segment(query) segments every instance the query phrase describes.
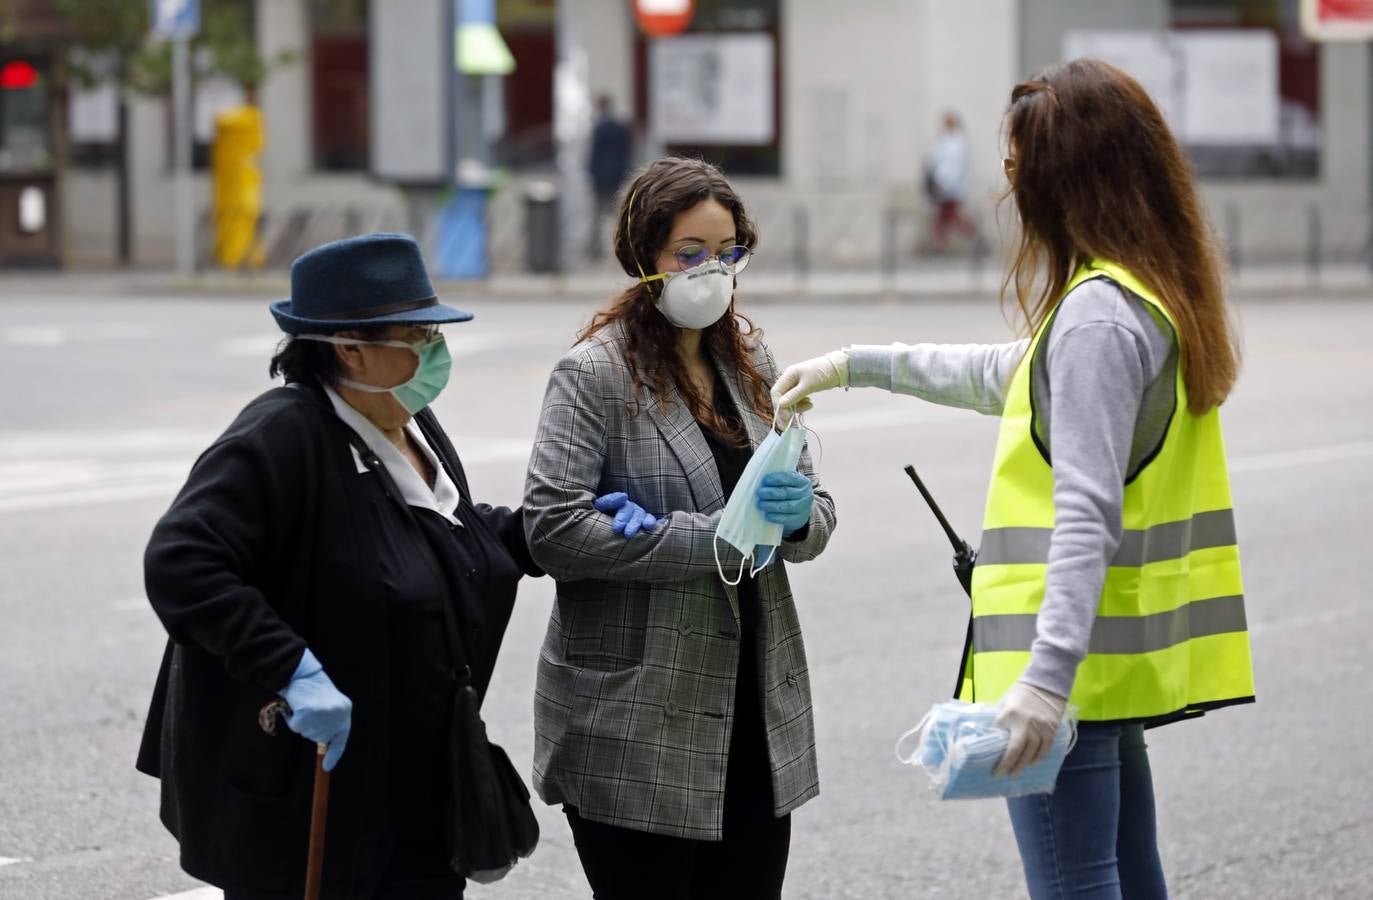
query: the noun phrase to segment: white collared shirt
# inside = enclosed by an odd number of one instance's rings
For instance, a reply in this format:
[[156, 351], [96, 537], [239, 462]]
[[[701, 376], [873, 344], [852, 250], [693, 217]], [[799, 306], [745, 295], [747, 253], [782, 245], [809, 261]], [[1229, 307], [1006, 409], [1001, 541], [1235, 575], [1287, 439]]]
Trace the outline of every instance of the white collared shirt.
[[[435, 474], [435, 483], [432, 490], [411, 463], [385, 435], [363, 415], [351, 406], [331, 387], [326, 385], [324, 389], [340, 419], [354, 430], [382, 462], [408, 505], [431, 510], [441, 515], [452, 524], [461, 527], [461, 523], [455, 516], [460, 497], [458, 490], [413, 418], [404, 425], [408, 435], [426, 458]], [[366, 474], [369, 470], [353, 446], [352, 452], [358, 472]]]

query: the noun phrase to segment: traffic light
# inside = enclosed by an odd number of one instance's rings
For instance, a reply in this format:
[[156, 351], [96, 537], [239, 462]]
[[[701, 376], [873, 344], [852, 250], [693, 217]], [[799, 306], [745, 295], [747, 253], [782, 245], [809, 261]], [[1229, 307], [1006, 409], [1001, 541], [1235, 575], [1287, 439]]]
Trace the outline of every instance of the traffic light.
[[39, 81], [39, 73], [32, 63], [25, 60], [11, 60], [0, 66], [0, 89], [7, 90], [26, 90], [35, 87]]

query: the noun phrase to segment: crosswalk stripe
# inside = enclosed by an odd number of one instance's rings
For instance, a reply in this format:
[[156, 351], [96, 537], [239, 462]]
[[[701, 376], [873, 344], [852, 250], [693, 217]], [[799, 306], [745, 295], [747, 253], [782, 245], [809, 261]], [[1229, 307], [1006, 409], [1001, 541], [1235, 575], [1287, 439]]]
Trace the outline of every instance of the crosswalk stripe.
[[204, 887], [169, 895], [163, 895], [150, 900], [222, 900], [223, 894], [220, 889], [212, 887]]

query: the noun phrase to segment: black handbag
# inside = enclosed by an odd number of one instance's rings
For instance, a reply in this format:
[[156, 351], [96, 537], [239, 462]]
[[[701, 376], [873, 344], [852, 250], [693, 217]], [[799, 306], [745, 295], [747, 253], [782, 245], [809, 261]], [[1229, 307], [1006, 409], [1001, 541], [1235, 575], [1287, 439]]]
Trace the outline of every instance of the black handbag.
[[472, 681], [451, 604], [444, 604], [445, 627], [457, 682], [451, 711], [449, 748], [451, 780], [449, 807], [446, 818], [450, 865], [454, 871], [478, 883], [491, 883], [504, 877], [519, 860], [533, 853], [539, 838], [539, 826], [530, 804], [530, 793], [505, 751], [489, 739], [480, 712], [480, 699]]
[[[473, 684], [472, 673], [451, 602], [442, 604], [444, 628], [455, 683], [449, 728], [449, 763], [451, 787], [445, 818], [450, 867], [456, 873], [478, 883], [492, 883], [504, 877], [519, 860], [533, 853], [539, 838], [539, 826], [530, 802], [531, 794], [503, 748], [489, 740], [480, 712], [480, 698]], [[378, 476], [385, 492], [414, 516], [380, 460], [350, 428], [350, 439], [362, 462]], [[436, 571], [444, 571], [435, 561]]]

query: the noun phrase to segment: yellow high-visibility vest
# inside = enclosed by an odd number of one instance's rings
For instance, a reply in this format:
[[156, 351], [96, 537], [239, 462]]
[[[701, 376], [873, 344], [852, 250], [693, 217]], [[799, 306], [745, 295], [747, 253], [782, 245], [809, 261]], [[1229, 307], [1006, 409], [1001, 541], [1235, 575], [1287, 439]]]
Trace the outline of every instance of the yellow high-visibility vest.
[[[1124, 487], [1122, 542], [1108, 568], [1086, 658], [1080, 665], [1069, 702], [1078, 706], [1080, 720], [1092, 722], [1163, 721], [1253, 699], [1253, 676], [1229, 480], [1218, 409], [1197, 416], [1189, 411], [1186, 387], [1178, 365], [1172, 416], [1161, 446]], [[973, 612], [971, 651], [965, 662], [958, 696], [966, 701], [995, 702], [1020, 677], [1029, 662], [1045, 586], [1054, 515], [1052, 463], [1036, 441], [1032, 387], [1041, 344], [1055, 316], [1051, 313], [1036, 333], [1008, 388], [985, 513], [983, 536], [972, 580]], [[1093, 278], [1106, 278], [1150, 304], [1177, 331], [1171, 316], [1152, 291], [1120, 266], [1097, 261], [1080, 268], [1063, 293]]]

